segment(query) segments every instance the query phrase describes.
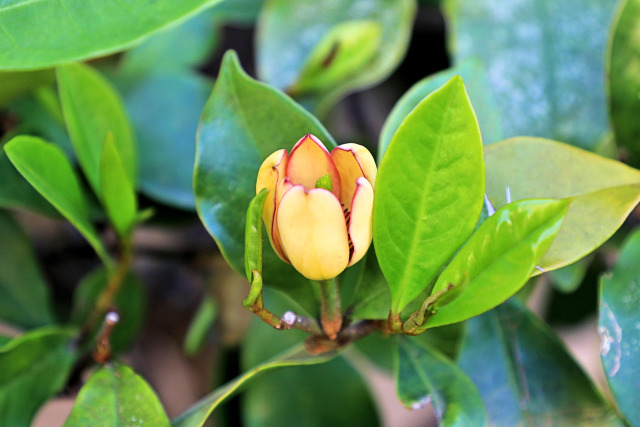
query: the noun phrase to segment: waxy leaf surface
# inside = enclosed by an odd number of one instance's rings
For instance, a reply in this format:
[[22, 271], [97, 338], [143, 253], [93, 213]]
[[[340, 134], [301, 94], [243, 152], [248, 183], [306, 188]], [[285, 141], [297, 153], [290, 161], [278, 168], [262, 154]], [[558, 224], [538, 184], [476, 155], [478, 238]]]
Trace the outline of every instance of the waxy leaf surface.
[[638, 425], [640, 421], [640, 408], [638, 404], [637, 397], [640, 390], [640, 385], [634, 379], [640, 377], [640, 323], [638, 317], [638, 305], [640, 301], [640, 266], [637, 262], [640, 258], [640, 231], [636, 231], [626, 240], [619, 258], [611, 274], [604, 275], [601, 279], [599, 325], [598, 330], [600, 334], [601, 344], [600, 351], [606, 377], [621, 412], [632, 425]]
[[493, 0], [447, 0], [444, 5], [450, 27], [448, 38], [450, 50], [455, 63], [478, 56], [485, 65], [491, 88], [494, 92], [502, 120], [505, 138], [529, 135], [565, 141], [587, 149], [594, 149], [607, 133], [608, 121], [606, 108], [604, 59], [610, 23], [618, 0], [521, 0], [505, 2]]
[[490, 145], [485, 148], [486, 191], [495, 208], [505, 205], [505, 189], [509, 186], [512, 200], [531, 198], [574, 198], [562, 227], [553, 243], [538, 265], [548, 271], [567, 265], [585, 256], [606, 241], [620, 226], [640, 200], [640, 172], [623, 164], [568, 145], [544, 139], [521, 137]]
[[80, 427], [93, 424], [98, 420], [105, 425], [138, 427], [150, 425], [161, 427], [169, 427], [169, 420], [158, 398], [153, 390], [142, 377], [138, 376], [131, 368], [125, 365], [108, 363], [95, 371], [80, 391], [70, 414], [63, 427]]
[[373, 237], [381, 269], [390, 286], [392, 299], [392, 310], [397, 314], [427, 287], [435, 275], [469, 236], [474, 228], [483, 205], [484, 181], [484, 170], [481, 138], [478, 126], [461, 78], [455, 77], [421, 102], [403, 122], [396, 132], [379, 167], [373, 213]]
[[204, 9], [219, 2], [221, 0], [149, 0], [88, 2], [84, 0], [67, 0], [63, 2], [56, 0], [11, 0], [0, 3], [0, 69], [12, 70], [44, 68], [98, 56], [103, 56], [132, 46], [142, 41], [146, 36], [168, 25], [175, 24]]
[[475, 384], [483, 400], [488, 413], [490, 426], [543, 425], [578, 425], [619, 426], [623, 425], [580, 367], [571, 357], [558, 337], [538, 318], [511, 300], [494, 310], [469, 320], [458, 363]]
[[399, 400], [409, 409], [419, 409], [431, 403], [441, 426], [446, 427], [483, 426], [487, 425], [487, 415], [481, 398], [476, 388], [466, 374], [444, 356], [413, 338], [405, 337], [399, 337], [398, 342], [395, 369], [396, 387]]
[[517, 292], [529, 279], [540, 259], [547, 250], [560, 229], [571, 200], [555, 200], [535, 199], [515, 202], [505, 206], [487, 219], [469, 239], [438, 278], [432, 293], [447, 289], [450, 285], [457, 286], [468, 280], [464, 290], [453, 300], [438, 307], [435, 315], [426, 321], [425, 326], [431, 327], [449, 324], [468, 319], [495, 307]]

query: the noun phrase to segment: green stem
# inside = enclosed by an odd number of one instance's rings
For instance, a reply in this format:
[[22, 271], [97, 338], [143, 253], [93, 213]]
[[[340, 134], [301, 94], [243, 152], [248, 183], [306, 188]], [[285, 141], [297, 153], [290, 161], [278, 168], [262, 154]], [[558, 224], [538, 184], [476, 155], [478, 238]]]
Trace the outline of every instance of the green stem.
[[339, 289], [336, 280], [335, 279], [324, 280], [320, 281], [321, 299], [321, 324], [324, 331], [328, 338], [335, 339], [342, 328], [342, 320], [341, 303]]

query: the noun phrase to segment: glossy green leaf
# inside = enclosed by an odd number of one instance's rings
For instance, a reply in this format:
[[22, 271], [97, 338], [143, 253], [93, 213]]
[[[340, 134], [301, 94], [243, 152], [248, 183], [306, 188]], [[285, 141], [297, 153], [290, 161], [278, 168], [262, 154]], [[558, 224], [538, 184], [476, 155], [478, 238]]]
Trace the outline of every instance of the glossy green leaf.
[[506, 4], [489, 0], [446, 0], [445, 5], [450, 26], [449, 45], [455, 63], [477, 56], [484, 62], [500, 113], [505, 137], [528, 135], [555, 139], [568, 142], [586, 149], [594, 149], [608, 131], [604, 77], [604, 61], [608, 30], [617, 0], [523, 0]]
[[263, 252], [263, 218], [262, 218], [264, 203], [269, 194], [269, 190], [262, 189], [251, 201], [247, 210], [246, 218], [245, 241], [245, 253], [244, 257], [246, 278], [249, 282], [253, 282], [253, 271], [256, 270], [262, 276]]
[[204, 11], [173, 27], [164, 29], [154, 34], [141, 44], [126, 52], [119, 65], [119, 72], [129, 76], [150, 73], [155, 73], [166, 70], [180, 70], [190, 67], [197, 66], [205, 61], [212, 52], [219, 36], [217, 26], [214, 22], [214, 17], [217, 12], [217, 6]]
[[[118, 292], [115, 296], [112, 306], [119, 313], [119, 321], [114, 328], [110, 338], [112, 353], [117, 354], [130, 347], [138, 336], [143, 323], [145, 308], [145, 296], [143, 287], [139, 280], [134, 274], [130, 273], [124, 279]], [[104, 269], [100, 268], [86, 275], [78, 286], [74, 294], [73, 308], [70, 321], [79, 326], [84, 326], [94, 310], [101, 294], [107, 286], [108, 276]], [[100, 325], [98, 324], [93, 332], [97, 332]]]
[[249, 370], [237, 378], [226, 384], [218, 388], [192, 406], [172, 422], [172, 427], [201, 427], [216, 407], [235, 392], [238, 388], [249, 380], [267, 370], [285, 367], [323, 363], [335, 357], [336, 353], [327, 353], [320, 355], [309, 355], [301, 344], [283, 353], [258, 365], [254, 366]]
[[505, 206], [489, 217], [469, 239], [445, 269], [439, 277], [433, 289], [432, 294], [445, 290], [451, 285], [458, 286], [467, 279], [466, 288], [454, 299], [441, 305], [436, 303], [436, 313], [426, 321], [425, 327], [431, 327], [449, 324], [465, 320], [496, 307], [517, 292], [529, 279], [539, 261], [548, 249], [559, 231], [570, 204], [570, 200], [533, 199], [518, 201]]
[[5, 145], [5, 151], [10, 160], [23, 177], [69, 221], [74, 225], [91, 245], [106, 265], [110, 264], [109, 256], [95, 229], [89, 219], [86, 199], [77, 177], [68, 159], [59, 147], [35, 137], [23, 136], [17, 136]]
[[621, 163], [601, 157], [571, 146], [543, 139], [521, 137], [490, 145], [485, 149], [486, 193], [496, 209], [505, 204], [505, 189], [509, 186], [512, 200], [531, 198], [574, 198], [561, 230], [549, 250], [538, 265], [548, 271], [567, 265], [585, 256], [603, 243], [620, 227], [627, 216], [640, 200], [640, 172]]
[[69, 64], [57, 68], [57, 76], [61, 102], [67, 127], [80, 165], [96, 194], [101, 194], [100, 177], [100, 161], [103, 143], [109, 131], [113, 134], [113, 140], [121, 159], [127, 177], [135, 188], [137, 180], [137, 169], [136, 148], [133, 132], [124, 108], [123, 103], [116, 91], [104, 77], [87, 65], [81, 64]]
[[11, 0], [0, 3], [0, 19], [2, 26], [0, 41], [0, 68], [9, 70], [42, 68], [103, 55], [121, 50], [139, 43], [148, 35], [168, 25], [174, 25], [206, 8], [219, 2], [219, 0], [185, 0], [178, 2], [171, 0], [149, 0], [130, 2], [115, 1], [111, 2], [89, 3], [83, 0], [68, 0], [64, 3], [54, 0]]
[[[255, 195], [255, 185], [259, 168], [265, 158], [275, 151], [284, 148], [290, 150], [297, 141], [307, 133], [314, 134], [330, 147], [334, 145], [332, 138], [317, 120], [284, 94], [247, 76], [241, 68], [234, 52], [229, 52], [225, 56], [217, 82], [202, 115], [199, 131], [194, 182], [197, 209], [201, 219], [217, 243], [226, 259], [236, 271], [244, 273], [244, 251], [245, 215], [250, 202]], [[264, 281], [290, 293], [297, 293], [296, 300], [313, 300], [312, 289], [308, 282], [290, 266], [281, 261], [269, 245], [264, 245]]]
[[32, 331], [14, 339], [0, 349], [0, 411], [0, 418], [4, 425], [15, 427], [26, 427], [30, 425], [33, 417], [40, 406], [62, 389], [66, 382], [76, 357], [73, 341], [76, 335], [74, 330], [69, 329], [49, 327]]
[[18, 326], [28, 328], [54, 323], [54, 318], [50, 303], [51, 297], [30, 243], [20, 226], [9, 214], [0, 210], [0, 241], [4, 249], [0, 261], [0, 320]]
[[608, 88], [610, 112], [610, 116], [617, 144], [626, 148], [629, 152], [631, 163], [635, 165], [640, 165], [640, 125], [637, 119], [640, 115], [640, 75], [637, 71], [640, 66], [640, 52], [638, 48], [640, 40], [640, 0], [621, 0], [617, 17], [613, 25], [608, 55]]
[[169, 427], [170, 422], [156, 394], [146, 381], [126, 365], [109, 363], [97, 369], [80, 391], [70, 414], [63, 427], [82, 427], [94, 424], [98, 419], [102, 425], [118, 426], [148, 426]]
[[193, 173], [196, 151], [196, 134], [200, 115], [211, 92], [212, 84], [209, 80], [194, 73], [186, 71], [159, 71], [133, 79], [118, 74], [115, 83], [122, 93], [127, 110], [135, 129], [139, 156], [142, 160], [139, 166], [139, 185], [142, 192], [156, 200], [182, 209], [195, 210], [195, 201], [193, 189]]
[[210, 334], [217, 315], [217, 307], [216, 300], [210, 295], [205, 295], [191, 322], [183, 344], [183, 350], [187, 356], [194, 356], [204, 347]]
[[340, 80], [334, 87], [322, 94], [311, 99], [305, 99], [305, 103], [313, 105], [315, 110], [324, 113], [340, 98], [348, 92], [376, 84], [388, 76], [396, 67], [404, 56], [407, 49], [416, 8], [415, 0], [347, 0], [339, 2], [321, 2], [310, 0], [273, 0], [265, 3], [258, 22], [257, 49], [257, 62], [258, 74], [262, 80], [280, 89], [290, 88], [298, 81], [305, 66], [309, 61], [309, 56], [316, 48], [336, 26], [345, 22], [366, 21], [378, 23], [382, 30], [375, 54], [369, 61], [359, 61], [359, 70]]
[[302, 68], [300, 75], [290, 92], [298, 94], [329, 91], [335, 86], [351, 78], [367, 65], [376, 56], [381, 39], [382, 27], [378, 22], [361, 20], [362, 21], [348, 21], [335, 25], [318, 43], [310, 54]]
[[395, 373], [398, 398], [408, 409], [419, 409], [431, 403], [442, 427], [455, 426], [487, 426], [487, 415], [481, 397], [471, 380], [453, 363], [437, 352], [419, 343], [414, 338], [402, 337], [398, 339], [398, 346]]
[[113, 134], [109, 132], [104, 141], [100, 162], [101, 198], [107, 214], [117, 233], [121, 239], [128, 239], [131, 233], [132, 229], [137, 217], [137, 202], [136, 195], [131, 183], [128, 178], [121, 159], [113, 139]]
[[390, 286], [392, 299], [392, 310], [397, 314], [421, 292], [473, 231], [483, 205], [484, 177], [482, 143], [478, 125], [461, 78], [456, 77], [422, 101], [403, 122], [396, 132], [381, 163], [376, 181], [376, 200], [373, 211], [373, 237], [380, 266]]
[[[284, 370], [274, 371], [250, 383], [242, 397], [243, 421], [249, 427], [272, 427], [291, 425], [306, 425], [330, 426], [337, 425], [360, 426], [371, 426], [380, 425], [375, 407], [370, 394], [357, 372], [341, 357], [328, 361], [325, 355], [324, 363], [311, 366], [294, 366]], [[277, 331], [256, 320], [242, 344], [242, 367], [248, 369], [304, 339], [307, 334], [300, 331]], [[277, 309], [284, 308], [276, 305]], [[331, 358], [336, 354], [330, 353]]]
[[567, 266], [549, 272], [548, 278], [552, 286], [557, 290], [564, 293], [572, 293], [580, 286], [587, 272], [587, 269], [593, 258], [594, 257], [589, 256]]
[[379, 267], [377, 257], [371, 249], [366, 260], [366, 264], [364, 273], [359, 285], [355, 290], [350, 309], [353, 318], [370, 319], [376, 319], [383, 320], [388, 318], [389, 313], [391, 306], [391, 296], [389, 287]]
[[502, 132], [500, 119], [492, 92], [488, 84], [488, 80], [482, 62], [476, 59], [468, 59], [457, 66], [425, 78], [416, 83], [398, 100], [385, 122], [380, 134], [378, 149], [378, 161], [380, 162], [394, 134], [405, 118], [424, 98], [458, 74], [462, 77], [481, 130], [484, 145], [502, 140]]
[[10, 161], [3, 149], [0, 153], [0, 206], [8, 208], [17, 208], [29, 210], [49, 217], [61, 217], [56, 209], [34, 189], [16, 169]]
[[23, 72], [0, 72], [0, 106], [4, 106], [9, 102], [21, 95], [30, 91], [40, 86], [53, 83], [55, 78], [54, 74], [52, 70], [39, 70], [41, 71]]
[[637, 262], [640, 258], [640, 230], [636, 230], [625, 242], [618, 261], [611, 274], [603, 276], [601, 280], [600, 295], [599, 331], [601, 342], [601, 356], [607, 380], [614, 395], [619, 409], [632, 425], [638, 425], [640, 421], [640, 409], [637, 404], [638, 384], [634, 379], [640, 375], [640, 320], [638, 316], [638, 301], [640, 301], [640, 266]]
[[468, 321], [466, 334], [458, 364], [473, 381], [481, 395], [488, 413], [490, 426], [543, 425], [572, 426], [580, 425], [603, 426], [621, 426], [622, 424], [577, 363], [571, 358], [562, 342], [543, 322], [525, 309], [510, 301], [493, 310]]

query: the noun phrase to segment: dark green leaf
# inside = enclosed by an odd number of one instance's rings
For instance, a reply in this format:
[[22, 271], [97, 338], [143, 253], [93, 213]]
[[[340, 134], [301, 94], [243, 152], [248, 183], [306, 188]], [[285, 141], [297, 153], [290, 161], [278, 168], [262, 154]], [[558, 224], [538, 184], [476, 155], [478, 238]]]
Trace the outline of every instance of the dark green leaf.
[[142, 160], [139, 166], [141, 192], [157, 200], [182, 209], [195, 210], [195, 201], [193, 191], [193, 173], [196, 150], [195, 139], [199, 117], [211, 92], [212, 82], [190, 71], [164, 71], [145, 75], [137, 79], [131, 80], [118, 76], [116, 83], [122, 92], [125, 104], [135, 129], [139, 155]]
[[219, 5], [215, 7], [215, 11], [220, 20], [224, 22], [229, 22], [244, 24], [249, 24], [254, 22], [257, 18], [265, 0], [223, 0]]
[[[332, 138], [317, 120], [289, 98], [280, 92], [247, 76], [240, 67], [235, 53], [230, 52], [225, 55], [218, 80], [203, 113], [199, 130], [194, 185], [198, 212], [203, 222], [218, 244], [226, 259], [236, 271], [243, 273], [245, 215], [250, 201], [255, 195], [255, 186], [258, 170], [263, 160], [274, 151], [284, 148], [290, 149], [305, 134], [312, 133], [331, 147], [334, 143]], [[269, 245], [265, 245], [263, 278], [267, 285], [271, 284], [290, 292], [299, 293], [296, 297], [299, 301], [313, 299], [311, 286], [305, 279], [277, 257]]]
[[108, 81], [96, 71], [84, 64], [69, 64], [57, 68], [57, 76], [61, 102], [67, 127], [80, 165], [96, 194], [102, 194], [100, 182], [100, 162], [103, 143], [109, 131], [113, 134], [113, 139], [128, 179], [135, 189], [137, 180], [137, 167], [136, 150], [133, 132], [120, 97]]
[[616, 398], [619, 409], [632, 425], [640, 425], [640, 409], [637, 398], [638, 394], [638, 383], [634, 379], [640, 375], [640, 320], [638, 314], [638, 301], [640, 301], [640, 266], [637, 262], [640, 258], [640, 230], [636, 230], [625, 242], [619, 259], [611, 274], [603, 276], [601, 280], [599, 325], [598, 330], [601, 340], [601, 356], [606, 376], [611, 389]]
[[362, 278], [359, 285], [356, 290], [351, 303], [352, 317], [364, 319], [387, 319], [391, 306], [391, 296], [388, 285], [380, 269], [375, 253], [371, 249], [366, 260], [366, 267]]
[[453, 68], [446, 70], [425, 78], [415, 84], [400, 98], [387, 118], [381, 132], [378, 147], [378, 161], [380, 162], [394, 134], [405, 118], [423, 99], [456, 75], [460, 75], [463, 80], [480, 126], [484, 145], [502, 140], [502, 132], [500, 119], [492, 92], [488, 85], [487, 77], [481, 61], [470, 59]]
[[579, 366], [570, 356], [557, 336], [534, 315], [510, 301], [485, 314], [467, 321], [467, 330], [458, 364], [474, 382], [481, 395], [488, 413], [490, 426], [541, 425], [573, 426], [580, 425], [609, 426], [622, 424]]
[[[337, 425], [360, 426], [374, 426], [380, 424], [370, 395], [356, 371], [340, 357], [334, 360], [315, 366], [292, 367], [288, 369], [270, 373], [250, 383], [242, 401], [244, 420], [245, 424], [251, 427], [262, 426], [309, 425], [328, 426]], [[256, 321], [243, 343], [242, 365], [245, 369], [249, 369], [271, 356], [278, 353], [304, 338], [306, 334], [291, 330], [285, 331], [277, 331]], [[325, 362], [336, 354], [314, 356], [325, 358], [320, 362]]]
[[276, 368], [323, 363], [335, 356], [335, 354], [311, 355], [301, 346], [297, 346], [286, 352], [261, 364], [255, 366], [236, 379], [218, 388], [192, 406], [171, 423], [173, 427], [199, 427], [203, 425], [209, 416], [217, 406], [230, 396], [242, 385], [264, 371]]
[[441, 274], [432, 290], [433, 294], [468, 281], [465, 289], [453, 300], [440, 304], [436, 303], [436, 313], [426, 321], [425, 327], [432, 327], [454, 323], [470, 318], [496, 307], [518, 291], [529, 279], [540, 259], [548, 249], [560, 229], [571, 200], [534, 199], [518, 201], [505, 206], [488, 218], [470, 238]]
[[5, 145], [5, 151], [11, 161], [16, 168], [31, 185], [56, 208], [68, 220], [76, 227], [92, 246], [105, 264], [110, 264], [109, 256], [90, 220], [84, 193], [69, 161], [61, 149], [36, 137], [18, 136]]
[[116, 426], [146, 426], [169, 427], [169, 420], [161, 404], [153, 390], [141, 376], [137, 375], [129, 366], [118, 364], [107, 364], [94, 372], [80, 391], [70, 414], [63, 427], [84, 427], [98, 422], [103, 425]]
[[400, 337], [398, 341], [397, 359], [395, 372], [398, 397], [408, 409], [419, 409], [431, 402], [442, 427], [453, 426], [483, 426], [487, 424], [487, 415], [480, 395], [472, 382], [456, 365], [434, 350], [419, 343], [414, 338]]
[[[141, 328], [145, 309], [145, 298], [144, 291], [140, 282], [136, 276], [130, 273], [123, 281], [113, 301], [113, 306], [119, 315], [119, 321], [112, 332], [110, 340], [112, 351], [115, 354], [127, 349], [137, 338]], [[107, 273], [101, 268], [92, 272], [83, 279], [75, 291], [71, 321], [78, 326], [86, 325], [87, 320], [95, 309], [98, 300], [107, 285]]]
[[245, 253], [244, 257], [246, 278], [249, 282], [253, 282], [253, 271], [256, 270], [262, 276], [263, 252], [263, 220], [262, 216], [265, 201], [270, 192], [263, 188], [251, 201], [246, 216], [245, 243]]
[[193, 356], [199, 352], [204, 346], [210, 333], [217, 314], [217, 307], [216, 300], [210, 295], [205, 295], [201, 303], [192, 320], [186, 335], [183, 345], [183, 350], [187, 356]]
[[190, 18], [179, 25], [156, 33], [139, 45], [125, 53], [119, 66], [119, 72], [131, 76], [157, 72], [167, 70], [174, 70], [179, 71], [189, 67], [193, 67], [203, 63], [212, 52], [218, 37], [217, 25], [214, 24], [214, 17], [217, 13], [217, 7], [204, 11]]
[[573, 263], [598, 247], [613, 234], [640, 200], [640, 172], [625, 165], [564, 144], [542, 139], [521, 137], [490, 145], [485, 149], [486, 191], [496, 209], [505, 204], [505, 190], [508, 186], [513, 200], [529, 198], [574, 198], [561, 230], [549, 250], [538, 265], [548, 271]]
[[76, 357], [73, 342], [75, 331], [61, 328], [49, 327], [35, 330], [14, 339], [0, 349], [0, 414], [0, 418], [4, 425], [15, 427], [27, 427], [38, 409], [42, 404], [62, 389], [69, 375]]
[[53, 323], [54, 319], [50, 304], [50, 295], [45, 281], [42, 275], [29, 241], [17, 222], [7, 213], [0, 210], [0, 241], [4, 249], [0, 258], [0, 319], [13, 325], [29, 328]]
[[637, 35], [640, 30], [640, 1], [636, 0], [620, 0], [618, 15], [613, 25], [608, 55], [608, 88], [610, 107], [610, 114], [616, 142], [628, 149], [632, 164], [640, 166], [640, 123], [637, 119], [640, 115], [640, 75], [637, 71], [640, 66], [640, 53], [637, 48]]
[[445, 4], [450, 26], [449, 45], [456, 64], [470, 57], [482, 58], [501, 114], [505, 137], [530, 135], [566, 141], [584, 148], [593, 149], [604, 137], [608, 129], [604, 78], [605, 72], [604, 61], [608, 30], [617, 0], [526, 0], [505, 4], [488, 0], [448, 0]]
[[473, 231], [483, 205], [484, 171], [481, 137], [476, 119], [460, 77], [455, 77], [421, 102], [403, 122], [395, 133], [380, 167], [376, 182], [376, 200], [373, 211], [373, 237], [380, 266], [390, 286], [392, 299], [392, 310], [397, 314], [421, 292]]
[[171, 0], [149, 0], [130, 2], [115, 1], [111, 2], [89, 3], [83, 0], [68, 0], [64, 3], [54, 0], [42, 0], [36, 1], [16, 0], [0, 4], [0, 18], [3, 36], [0, 40], [0, 69], [10, 70], [43, 68], [69, 62], [108, 54], [137, 44], [150, 34], [170, 24], [176, 24], [210, 6], [219, 2], [219, 0], [183, 0], [178, 2]]
[[306, 100], [322, 113], [348, 92], [375, 84], [388, 76], [404, 57], [408, 44], [416, 7], [414, 0], [347, 0], [335, 3], [310, 0], [274, 0], [266, 3], [261, 13], [261, 18], [258, 22], [257, 66], [261, 79], [280, 89], [290, 88], [296, 83], [316, 46], [338, 25], [345, 22], [366, 21], [378, 23], [381, 29], [380, 42], [371, 60], [359, 62], [359, 70], [348, 75], [333, 87], [313, 99]]
[[128, 239], [137, 216], [137, 203], [135, 191], [124, 167], [122, 160], [114, 142], [113, 135], [110, 131], [104, 140], [100, 162], [100, 168], [101, 198], [107, 214], [117, 233], [121, 239]]
[[41, 70], [30, 72], [0, 72], [0, 106], [3, 106], [19, 96], [45, 84], [53, 83], [55, 77], [52, 70]]

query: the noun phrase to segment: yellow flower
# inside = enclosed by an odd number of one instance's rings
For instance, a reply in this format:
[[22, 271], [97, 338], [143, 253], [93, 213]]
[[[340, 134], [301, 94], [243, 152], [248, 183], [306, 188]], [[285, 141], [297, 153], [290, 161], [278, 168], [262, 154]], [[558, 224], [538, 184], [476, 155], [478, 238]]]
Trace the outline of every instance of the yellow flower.
[[366, 148], [356, 144], [345, 144], [335, 148], [330, 153], [319, 139], [309, 134], [297, 142], [290, 154], [284, 149], [275, 152], [264, 161], [259, 171], [256, 186], [257, 193], [266, 187], [270, 192], [265, 202], [263, 216], [273, 248], [284, 261], [290, 263], [307, 278], [314, 280], [326, 280], [337, 276], [347, 267], [362, 259], [371, 243], [371, 221], [375, 181], [377, 170], [373, 157]]

